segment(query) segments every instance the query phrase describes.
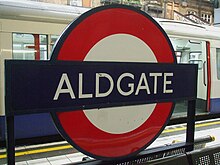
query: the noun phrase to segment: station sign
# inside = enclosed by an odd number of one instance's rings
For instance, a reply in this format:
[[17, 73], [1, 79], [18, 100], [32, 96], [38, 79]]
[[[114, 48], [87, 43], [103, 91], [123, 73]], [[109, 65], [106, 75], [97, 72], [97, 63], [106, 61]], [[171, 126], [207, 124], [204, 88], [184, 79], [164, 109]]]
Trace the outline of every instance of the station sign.
[[78, 150], [94, 158], [107, 160], [114, 159], [121, 159], [125, 157], [133, 156], [150, 145], [159, 135], [163, 130], [170, 118], [176, 101], [183, 99], [196, 99], [196, 89], [197, 65], [176, 64], [176, 59], [174, 50], [168, 37], [164, 31], [155, 20], [145, 13], [132, 7], [121, 5], [111, 5], [95, 8], [85, 13], [71, 23], [62, 34], [55, 47], [50, 61], [26, 61], [10, 60], [5, 62], [6, 72], [6, 99], [7, 109], [6, 116], [15, 115], [50, 112], [59, 131], [64, 138]]
[[[11, 101], [10, 109], [8, 113], [15, 114], [27, 114], [29, 109], [33, 109], [37, 112], [53, 111], [73, 110], [112, 107], [133, 105], [160, 102], [168, 102], [171, 100], [175, 101], [179, 99], [190, 98], [194, 99], [193, 95], [195, 84], [191, 78], [186, 78], [188, 75], [195, 76], [191, 69], [188, 65], [168, 64], [160, 64], [160, 65], [153, 63], [128, 63], [106, 62], [47, 62], [23, 61], [19, 61], [7, 61], [6, 66], [10, 65], [9, 72], [12, 76], [9, 78], [10, 86], [9, 97]], [[193, 90], [186, 90], [180, 87], [186, 84], [194, 84], [189, 88]]]

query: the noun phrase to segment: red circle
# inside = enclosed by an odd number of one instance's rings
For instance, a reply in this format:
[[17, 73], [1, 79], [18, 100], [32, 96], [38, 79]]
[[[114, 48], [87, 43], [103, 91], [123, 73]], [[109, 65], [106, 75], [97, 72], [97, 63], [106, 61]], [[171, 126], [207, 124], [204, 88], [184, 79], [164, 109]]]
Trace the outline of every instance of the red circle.
[[[61, 44], [60, 48], [55, 49], [55, 60], [79, 61], [83, 61], [90, 49], [98, 42], [102, 39], [108, 36], [121, 33], [133, 35], [146, 43], [154, 53], [159, 64], [160, 63], [174, 63], [175, 61], [173, 50], [168, 38], [164, 32], [156, 22], [150, 17], [143, 13], [128, 7], [102, 7], [104, 8], [95, 9], [85, 14], [77, 21], [72, 23], [61, 38], [60, 44]], [[118, 158], [135, 154], [147, 146], [150, 145], [163, 129], [168, 121], [172, 111], [173, 103], [169, 102], [170, 103], [158, 103], [153, 112], [146, 122], [136, 129], [130, 132], [121, 134], [113, 134], [104, 132], [93, 125], [87, 118], [82, 110], [69, 112], [61, 112], [53, 114], [56, 124], [61, 126], [59, 128], [64, 136], [67, 136], [67, 140], [82, 152], [97, 158]]]

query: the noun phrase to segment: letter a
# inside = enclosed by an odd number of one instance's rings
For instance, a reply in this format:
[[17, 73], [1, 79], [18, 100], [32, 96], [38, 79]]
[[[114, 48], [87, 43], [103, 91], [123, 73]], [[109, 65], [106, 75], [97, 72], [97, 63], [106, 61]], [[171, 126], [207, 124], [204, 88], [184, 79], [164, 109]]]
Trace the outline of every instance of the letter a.
[[[71, 98], [71, 99], [75, 99], [75, 96], [71, 85], [67, 74], [65, 73], [63, 73], [58, 86], [54, 97], [53, 100], [58, 100], [59, 95], [62, 93], [69, 93]], [[67, 87], [66, 89], [62, 89], [64, 82], [65, 82]]]
[[[145, 73], [142, 73], [140, 78], [139, 81], [135, 94], [136, 95], [138, 95], [140, 90], [144, 90], [142, 89], [146, 90], [147, 94], [150, 94], [150, 89], [149, 88], [147, 79]], [[144, 85], [142, 85], [142, 82], [144, 82]]]

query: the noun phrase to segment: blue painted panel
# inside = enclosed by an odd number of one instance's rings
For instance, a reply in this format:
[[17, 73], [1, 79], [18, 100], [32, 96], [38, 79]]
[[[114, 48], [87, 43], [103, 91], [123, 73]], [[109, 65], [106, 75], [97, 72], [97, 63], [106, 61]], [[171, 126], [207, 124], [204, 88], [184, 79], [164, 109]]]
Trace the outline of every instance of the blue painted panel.
[[0, 116], [0, 141], [6, 140], [5, 139], [5, 117], [4, 116]]
[[[42, 113], [44, 114], [37, 114], [27, 115], [15, 116], [15, 139], [30, 138], [35, 137], [39, 137], [53, 135], [57, 135], [58, 133], [54, 125], [51, 117], [50, 114], [46, 113]], [[1, 123], [0, 130], [0, 141], [6, 140], [5, 139], [5, 118], [6, 117], [2, 116], [0, 118], [0, 125]]]
[[[141, 63], [127, 63], [93, 62], [66, 62], [30, 61], [6, 61], [6, 70], [9, 72], [6, 75], [6, 98], [7, 102], [6, 107], [8, 107], [6, 113], [10, 115], [16, 114], [41, 113], [59, 111], [69, 111], [81, 109], [85, 109], [100, 108], [118, 106], [143, 104], [150, 103], [169, 102], [184, 99], [195, 99], [196, 95], [196, 89], [197, 65], [171, 64]], [[55, 93], [59, 92], [59, 99], [55, 99]], [[133, 91], [128, 92], [133, 86]], [[97, 96], [97, 91], [102, 94]], [[58, 90], [61, 83], [61, 90]], [[110, 90], [108, 94], [105, 93]]]
[[213, 98], [215, 99], [211, 99], [210, 102], [210, 113], [220, 113], [220, 98]]

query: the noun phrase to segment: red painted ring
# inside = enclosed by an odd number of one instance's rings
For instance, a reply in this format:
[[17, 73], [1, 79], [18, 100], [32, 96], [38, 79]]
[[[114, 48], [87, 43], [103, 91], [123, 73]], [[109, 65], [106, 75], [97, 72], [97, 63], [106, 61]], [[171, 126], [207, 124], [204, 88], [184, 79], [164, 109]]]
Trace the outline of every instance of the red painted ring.
[[[149, 16], [147, 14], [132, 7], [120, 5], [115, 5], [111, 6], [104, 6], [93, 9], [81, 16], [71, 24], [62, 35], [55, 48], [52, 55], [52, 61], [60, 60], [75, 61], [83, 61], [90, 49], [98, 42], [102, 39], [108, 36], [121, 33], [133, 35], [146, 43], [154, 53], [159, 64], [160, 63], [176, 63], [175, 54], [169, 39], [161, 27]], [[107, 133], [95, 127], [87, 118], [82, 110], [79, 111], [52, 113], [54, 121], [62, 135], [71, 144], [80, 151], [90, 156], [100, 159], [114, 159], [128, 157], [136, 154], [151, 144], [160, 134], [169, 120], [174, 106], [172, 102], [167, 103], [158, 103], [153, 112], [146, 122], [136, 129], [130, 132], [121, 134], [113, 134]]]

